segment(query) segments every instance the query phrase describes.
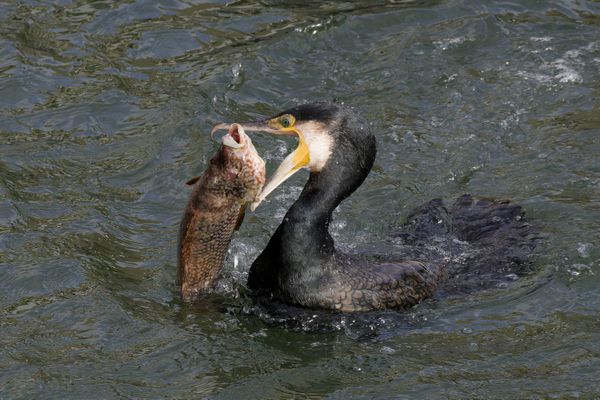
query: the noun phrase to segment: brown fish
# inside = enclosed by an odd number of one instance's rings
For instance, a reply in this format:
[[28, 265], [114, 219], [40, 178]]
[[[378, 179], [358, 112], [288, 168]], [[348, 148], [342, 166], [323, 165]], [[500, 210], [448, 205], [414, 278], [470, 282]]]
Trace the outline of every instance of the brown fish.
[[184, 301], [194, 300], [204, 290], [214, 287], [221, 268], [234, 231], [238, 229], [243, 219], [246, 205], [253, 202], [265, 183], [265, 163], [256, 151], [251, 141], [239, 124], [231, 124], [229, 131], [222, 139], [222, 145], [212, 159], [203, 175], [192, 179], [186, 183], [194, 186], [183, 216], [180, 227], [178, 251], [178, 271], [181, 296]]

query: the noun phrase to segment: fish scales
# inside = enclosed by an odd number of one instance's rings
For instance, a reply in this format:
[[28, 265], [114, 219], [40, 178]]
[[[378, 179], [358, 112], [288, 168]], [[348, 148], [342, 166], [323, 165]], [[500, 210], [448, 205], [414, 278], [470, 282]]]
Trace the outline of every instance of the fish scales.
[[193, 179], [189, 183], [194, 185], [183, 216], [180, 227], [178, 253], [178, 272], [182, 300], [192, 301], [205, 291], [215, 286], [234, 232], [240, 224], [247, 204], [255, 200], [265, 182], [265, 164], [256, 151], [250, 139], [237, 124], [233, 124], [228, 134], [241, 147], [233, 149], [224, 143], [210, 161], [206, 170], [200, 178]]

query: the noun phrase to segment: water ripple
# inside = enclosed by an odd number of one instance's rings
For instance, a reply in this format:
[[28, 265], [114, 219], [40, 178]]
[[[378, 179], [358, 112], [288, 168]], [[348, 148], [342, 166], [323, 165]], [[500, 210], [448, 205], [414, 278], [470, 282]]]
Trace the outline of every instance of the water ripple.
[[[433, 398], [596, 397], [599, 353], [600, 199], [600, 101], [600, 8], [592, 1], [505, 2], [380, 0], [376, 1], [93, 1], [72, 0], [57, 2], [26, 1], [0, 4], [0, 359], [0, 397], [165, 398], [326, 397]], [[189, 191], [184, 182], [202, 171], [215, 148], [207, 134], [213, 124], [225, 120], [253, 120], [306, 100], [336, 100], [356, 109], [376, 133], [380, 151], [373, 171], [363, 186], [335, 212], [331, 228], [337, 242], [351, 248], [386, 236], [414, 207], [433, 197], [453, 198], [465, 192], [515, 199], [542, 225], [549, 242], [532, 275], [502, 289], [426, 304], [404, 313], [377, 314], [371, 321], [342, 315], [335, 333], [304, 333], [269, 325], [250, 313], [246, 284], [248, 269], [300, 191], [307, 175], [294, 176], [246, 220], [230, 248], [219, 286], [202, 304], [184, 305], [177, 300], [175, 247], [179, 219]], [[253, 139], [271, 172], [295, 143], [256, 135]]]

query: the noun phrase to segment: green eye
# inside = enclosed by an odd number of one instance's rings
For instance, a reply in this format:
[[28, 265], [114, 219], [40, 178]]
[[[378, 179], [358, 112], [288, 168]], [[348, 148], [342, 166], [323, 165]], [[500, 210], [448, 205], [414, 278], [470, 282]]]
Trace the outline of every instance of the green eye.
[[290, 114], [285, 114], [281, 115], [275, 119], [273, 121], [274, 126], [281, 129], [285, 129], [292, 128], [294, 125], [296, 121], [294, 116]]

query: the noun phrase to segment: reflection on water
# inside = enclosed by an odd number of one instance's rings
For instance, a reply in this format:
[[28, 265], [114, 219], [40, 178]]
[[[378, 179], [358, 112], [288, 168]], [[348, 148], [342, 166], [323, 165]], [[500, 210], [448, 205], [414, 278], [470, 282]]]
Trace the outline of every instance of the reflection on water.
[[[447, 1], [269, 1], [257, 2], [149, 1], [0, 2], [0, 316], [0, 398], [76, 397], [261, 398], [310, 396], [435, 398], [594, 397], [598, 394], [600, 235], [600, 38], [600, 7], [596, 1], [501, 2]], [[537, 260], [537, 273], [503, 289], [418, 307], [406, 313], [382, 313], [373, 329], [349, 318], [336, 334], [307, 334], [270, 326], [244, 312], [247, 269], [299, 192], [306, 175], [295, 177], [256, 212], [248, 216], [231, 249], [218, 292], [201, 305], [182, 305], [176, 300], [175, 242], [180, 215], [188, 194], [184, 181], [201, 171], [215, 148], [206, 135], [215, 121], [257, 118], [305, 100], [341, 101], [363, 114], [377, 132], [379, 152], [374, 170], [359, 191], [342, 205], [332, 226], [335, 239], [349, 248], [381, 238], [414, 207], [433, 197], [453, 198], [465, 192], [515, 199], [548, 235], [547, 251]], [[272, 170], [294, 144], [258, 136], [253, 140]]]

